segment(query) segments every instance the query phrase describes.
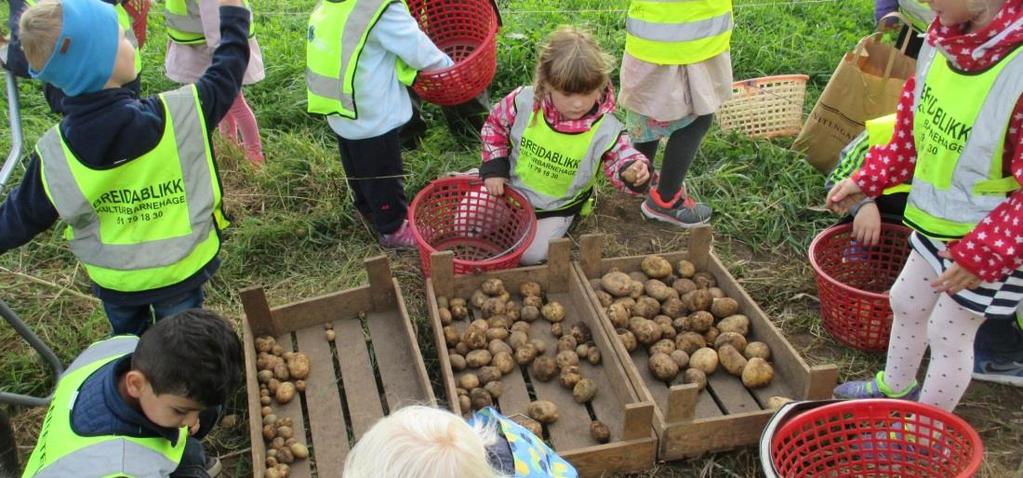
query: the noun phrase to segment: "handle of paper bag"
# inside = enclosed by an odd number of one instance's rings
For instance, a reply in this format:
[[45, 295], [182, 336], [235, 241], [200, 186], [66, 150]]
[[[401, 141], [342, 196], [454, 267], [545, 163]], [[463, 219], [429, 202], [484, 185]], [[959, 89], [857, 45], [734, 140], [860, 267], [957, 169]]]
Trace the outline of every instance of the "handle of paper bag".
[[[912, 25], [908, 19], [898, 11], [894, 11], [885, 15], [879, 20], [878, 25], [882, 24], [888, 20], [894, 18], [899, 20], [904, 26], [908, 27], [910, 32], [905, 37], [902, 43], [899, 47], [899, 51], [904, 55], [905, 55], [913, 34], [913, 29]], [[894, 51], [890, 53], [884, 72], [883, 79], [889, 80], [896, 56]], [[877, 32], [874, 34], [879, 34], [882, 32]]]
[[[864, 57], [869, 56], [864, 45], [868, 41], [880, 42], [884, 32], [874, 32], [864, 37], [858, 42], [854, 52], [857, 56]], [[908, 46], [908, 41], [903, 43], [900, 49], [893, 49], [889, 54], [882, 78], [886, 81], [890, 78], [895, 61], [897, 52], [905, 53]], [[882, 18], [882, 21], [890, 16], [898, 18], [905, 22], [906, 20], [902, 15], [897, 12], [893, 12]]]

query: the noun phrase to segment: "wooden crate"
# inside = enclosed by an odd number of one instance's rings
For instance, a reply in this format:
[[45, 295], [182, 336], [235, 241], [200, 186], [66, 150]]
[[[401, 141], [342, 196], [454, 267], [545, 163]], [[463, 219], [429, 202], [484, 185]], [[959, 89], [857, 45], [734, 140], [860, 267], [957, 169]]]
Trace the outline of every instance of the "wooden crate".
[[[340, 477], [348, 450], [378, 419], [403, 406], [414, 404], [436, 405], [436, 401], [398, 283], [393, 277], [386, 256], [380, 256], [365, 260], [369, 278], [368, 285], [272, 308], [268, 306], [264, 291], [260, 286], [243, 290], [241, 296], [245, 312], [244, 329], [245, 361], [254, 477], [263, 477], [266, 448], [261, 433], [262, 425], [256, 369], [255, 337], [271, 335], [287, 350], [299, 351], [308, 355], [312, 365], [305, 393], [285, 405], [273, 404], [277, 416], [293, 418], [296, 438], [310, 447], [311, 457], [291, 464], [291, 477]], [[337, 336], [333, 345], [325, 339], [325, 323], [332, 323]]]
[[[573, 273], [570, 261], [570, 243], [566, 238], [551, 242], [548, 264], [544, 265], [461, 276], [453, 276], [453, 253], [447, 252], [434, 254], [431, 258], [432, 277], [427, 280], [427, 293], [431, 324], [434, 332], [444, 387], [453, 411], [461, 414], [456, 392], [455, 376], [451, 369], [437, 306], [437, 296], [467, 298], [488, 278], [499, 278], [517, 300], [520, 285], [530, 280], [540, 284], [548, 300], [560, 302], [566, 308], [565, 331], [577, 321], [587, 324], [602, 355], [602, 364], [594, 366], [585, 361], [579, 362], [582, 375], [596, 381], [599, 392], [590, 405], [595, 417], [608, 425], [612, 433], [612, 442], [598, 445], [590, 436], [589, 429], [591, 418], [586, 407], [575, 402], [570, 391], [562, 387], [556, 378], [546, 383], [531, 379], [527, 367], [520, 367], [502, 378], [503, 392], [496, 405], [504, 415], [525, 414], [533, 392], [536, 399], [552, 400], [558, 407], [560, 419], [547, 427], [548, 442], [561, 456], [573, 464], [583, 477], [598, 476], [610, 472], [647, 470], [653, 466], [656, 452], [656, 438], [652, 429], [653, 404], [640, 398], [630, 383], [618, 355], [612, 351], [612, 342], [593, 314], [586, 295], [587, 286]], [[556, 349], [557, 340], [551, 335], [549, 322], [540, 319], [533, 322], [528, 334], [531, 339], [540, 338], [546, 342], [548, 355]], [[463, 332], [469, 321], [455, 321], [453, 325]], [[480, 311], [473, 309], [474, 317], [481, 317]]]
[[616, 337], [613, 326], [588, 281], [600, 277], [612, 268], [617, 268], [623, 272], [639, 271], [643, 256], [601, 259], [603, 235], [588, 235], [581, 237], [581, 259], [572, 267], [585, 284], [590, 306], [609, 336], [614, 336], [613, 345], [623, 361], [629, 379], [640, 393], [640, 399], [655, 403], [654, 426], [660, 441], [658, 458], [665, 460], [674, 460], [758, 443], [762, 431], [773, 411], [767, 409], [767, 400], [772, 396], [785, 396], [795, 399], [829, 399], [837, 380], [837, 368], [832, 365], [809, 367], [797, 352], [711, 251], [711, 231], [708, 226], [691, 230], [686, 252], [659, 254], [674, 264], [681, 259], [689, 259], [698, 270], [712, 273], [717, 281], [717, 286], [739, 303], [740, 311], [750, 319], [749, 341], [762, 341], [770, 347], [775, 377], [770, 385], [762, 389], [748, 390], [739, 379], [720, 370], [708, 377], [707, 389], [699, 393], [696, 384], [678, 384], [669, 386], [653, 377], [648, 367], [648, 354], [642, 346], [630, 354]]

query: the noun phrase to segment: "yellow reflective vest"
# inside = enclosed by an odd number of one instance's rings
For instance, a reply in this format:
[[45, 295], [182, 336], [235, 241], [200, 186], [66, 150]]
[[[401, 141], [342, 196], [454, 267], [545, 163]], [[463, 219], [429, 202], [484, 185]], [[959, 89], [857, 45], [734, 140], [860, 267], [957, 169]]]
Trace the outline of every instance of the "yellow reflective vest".
[[626, 53], [645, 62], [663, 65], [681, 65], [702, 62], [729, 50], [733, 23], [731, 0], [632, 0], [629, 6], [626, 24], [627, 33], [625, 47]]
[[[169, 38], [176, 43], [186, 45], [205, 44], [206, 40], [199, 10], [198, 0], [166, 0], [164, 14], [166, 27]], [[255, 35], [255, 22], [251, 21], [249, 29], [249, 39]], [[243, 6], [251, 11], [247, 0], [243, 0]]]

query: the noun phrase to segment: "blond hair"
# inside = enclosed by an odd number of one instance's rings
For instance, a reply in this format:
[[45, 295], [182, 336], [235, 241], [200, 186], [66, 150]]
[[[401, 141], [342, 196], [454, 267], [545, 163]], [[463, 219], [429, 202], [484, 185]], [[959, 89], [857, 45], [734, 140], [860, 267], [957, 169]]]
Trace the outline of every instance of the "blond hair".
[[496, 441], [496, 433], [493, 428], [475, 427], [469, 425], [461, 418], [448, 411], [422, 406], [408, 406], [378, 421], [359, 441], [347, 455], [343, 475], [347, 478], [366, 478], [373, 477], [396, 478], [422, 478], [445, 477], [476, 478], [498, 478], [504, 476], [488, 464], [486, 447]]
[[584, 94], [605, 88], [610, 82], [610, 74], [613, 69], [613, 61], [609, 55], [604, 52], [590, 33], [583, 29], [572, 26], [561, 26], [549, 35], [540, 51], [534, 75], [534, 106], [537, 106], [547, 93], [548, 87], [566, 94]]
[[61, 0], [43, 0], [24, 11], [19, 21], [21, 47], [26, 57], [33, 69], [40, 70], [46, 65], [53, 53], [55, 44], [61, 33], [62, 29], [63, 11]]

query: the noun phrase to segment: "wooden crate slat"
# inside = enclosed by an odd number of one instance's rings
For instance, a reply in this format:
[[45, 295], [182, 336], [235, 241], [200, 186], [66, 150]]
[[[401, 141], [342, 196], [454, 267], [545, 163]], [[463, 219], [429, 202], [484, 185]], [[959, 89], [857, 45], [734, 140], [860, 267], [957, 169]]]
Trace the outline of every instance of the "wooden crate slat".
[[708, 389], [713, 390], [714, 394], [721, 403], [724, 414], [734, 414], [758, 411], [761, 409], [759, 405], [750, 393], [742, 383], [740, 377], [732, 376], [719, 365], [719, 369], [708, 377]]
[[380, 373], [389, 409], [392, 413], [403, 406], [426, 402], [430, 400], [419, 386], [416, 368], [422, 357], [415, 357], [407, 338], [407, 334], [402, 318], [396, 309], [385, 312], [368, 313], [367, 321], [373, 343], [377, 366]]
[[[292, 419], [294, 436], [298, 442], [308, 445], [300, 399], [297, 396], [287, 404], [282, 405], [274, 401], [271, 406], [278, 418], [282, 418], [287, 417]], [[311, 469], [309, 460], [298, 460], [291, 464], [289, 477], [302, 478], [311, 477]], [[276, 338], [277, 343], [281, 345], [285, 351], [294, 351], [293, 342], [290, 334], [285, 334]], [[253, 464], [254, 467], [259, 465]]]
[[310, 374], [306, 381], [306, 390], [305, 395], [312, 438], [312, 454], [318, 470], [342, 470], [349, 447], [347, 436], [347, 427], [341, 405], [330, 344], [326, 339], [323, 327], [308, 327], [295, 332], [299, 351], [308, 355], [311, 363]]
[[281, 324], [279, 332], [283, 333], [295, 331], [303, 328], [320, 326], [324, 323], [332, 321], [339, 317], [355, 317], [359, 312], [371, 310], [370, 289], [369, 285], [298, 301], [272, 309], [273, 322]]
[[353, 432], [357, 440], [384, 415], [366, 345], [361, 322], [356, 319], [344, 319], [333, 322], [336, 333], [336, 348], [344, 386]]
[[249, 427], [253, 466], [253, 478], [262, 478], [264, 469], [259, 465], [265, 463], [265, 445], [263, 445], [261, 429], [262, 425], [261, 409], [256, 362], [256, 353], [253, 333], [248, 320], [243, 320], [242, 325], [244, 353], [245, 379], [247, 392], [247, 402], [249, 413]]

